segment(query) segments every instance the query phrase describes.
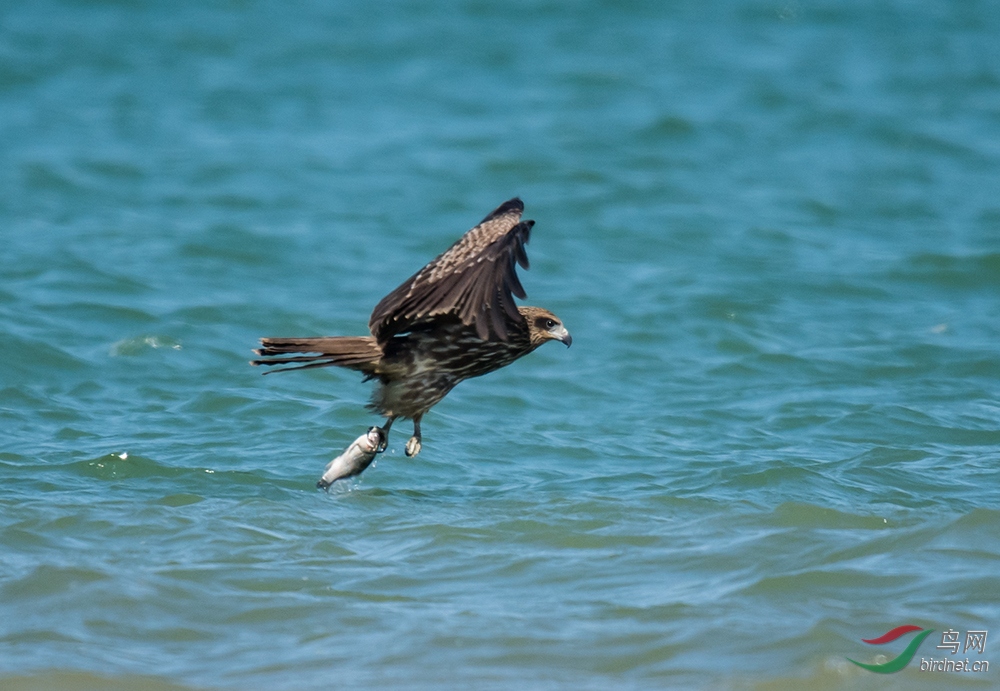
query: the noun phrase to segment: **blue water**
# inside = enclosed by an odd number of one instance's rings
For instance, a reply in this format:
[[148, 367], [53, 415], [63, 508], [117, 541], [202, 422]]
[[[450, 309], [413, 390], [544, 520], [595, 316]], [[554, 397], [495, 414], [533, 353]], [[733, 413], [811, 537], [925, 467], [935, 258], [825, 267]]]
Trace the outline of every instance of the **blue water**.
[[[1000, 406], [1000, 4], [776, 1], [384, 4], [42, 0], [0, 7], [0, 627], [0, 686], [6, 689], [632, 688], [785, 689], [1000, 687]], [[369, 389], [354, 372], [324, 370], [264, 376], [246, 364], [259, 336], [363, 334], [373, 304], [502, 201], [517, 194], [534, 220], [527, 302], [554, 310], [575, 336], [571, 350], [551, 344], [500, 372], [461, 385], [425, 418], [423, 453], [404, 457], [405, 422], [375, 466], [324, 494], [313, 487], [325, 463], [377, 419], [363, 409]], [[920, 672], [946, 631], [989, 630], [984, 652], [955, 655], [994, 663], [987, 673]], [[935, 630], [903, 672], [883, 677], [850, 664], [892, 660], [909, 638], [877, 648], [861, 642], [905, 623]]]

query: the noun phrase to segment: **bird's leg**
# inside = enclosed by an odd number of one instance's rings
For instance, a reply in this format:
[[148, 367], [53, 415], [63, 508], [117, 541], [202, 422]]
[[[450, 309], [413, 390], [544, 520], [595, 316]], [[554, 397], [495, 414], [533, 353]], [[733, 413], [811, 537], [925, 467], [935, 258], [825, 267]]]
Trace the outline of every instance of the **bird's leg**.
[[387, 447], [389, 432], [393, 423], [397, 416], [392, 416], [387, 418], [386, 422], [381, 429], [383, 437], [381, 444], [376, 448], [376, 453], [383, 453]]
[[412, 437], [408, 441], [405, 448], [405, 452], [408, 457], [413, 457], [420, 453], [421, 447], [421, 436], [420, 423], [422, 416], [418, 416], [414, 418], [414, 432]]

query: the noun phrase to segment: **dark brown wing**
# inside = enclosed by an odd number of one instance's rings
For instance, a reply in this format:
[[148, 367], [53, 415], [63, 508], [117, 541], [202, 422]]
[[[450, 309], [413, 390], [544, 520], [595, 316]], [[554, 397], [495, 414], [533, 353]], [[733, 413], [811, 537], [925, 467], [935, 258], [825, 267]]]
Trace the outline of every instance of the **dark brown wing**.
[[457, 317], [465, 324], [475, 327], [480, 338], [507, 341], [509, 336], [508, 320], [523, 320], [517, 309], [514, 296], [524, 299], [526, 295], [516, 273], [515, 261], [527, 270], [529, 264], [525, 249], [534, 221], [519, 221], [524, 208], [520, 199], [514, 198], [501, 205], [448, 249], [380, 301], [373, 311], [369, 323], [370, 331], [381, 344], [396, 334], [410, 330], [415, 326], [445, 315]]

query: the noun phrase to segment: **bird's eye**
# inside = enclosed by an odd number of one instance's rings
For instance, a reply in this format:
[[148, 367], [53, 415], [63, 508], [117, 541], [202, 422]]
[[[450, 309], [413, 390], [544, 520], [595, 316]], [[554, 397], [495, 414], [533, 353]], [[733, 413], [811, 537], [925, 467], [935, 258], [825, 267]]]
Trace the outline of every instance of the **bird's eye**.
[[546, 329], [550, 329], [554, 327], [555, 326], [555, 322], [551, 319], [547, 319], [545, 322], [545, 327]]

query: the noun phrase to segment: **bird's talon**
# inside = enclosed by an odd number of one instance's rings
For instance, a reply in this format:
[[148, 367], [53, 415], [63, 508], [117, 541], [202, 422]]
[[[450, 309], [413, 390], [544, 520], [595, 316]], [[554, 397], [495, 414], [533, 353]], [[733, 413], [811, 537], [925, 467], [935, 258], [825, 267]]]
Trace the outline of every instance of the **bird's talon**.
[[388, 436], [387, 431], [383, 428], [375, 426], [369, 427], [369, 434], [373, 431], [378, 433], [378, 441], [376, 445], [375, 452], [376, 454], [380, 454], [386, 450], [388, 441]]
[[405, 454], [409, 457], [413, 457], [420, 453], [421, 447], [421, 440], [415, 436], [409, 439], [405, 448]]

